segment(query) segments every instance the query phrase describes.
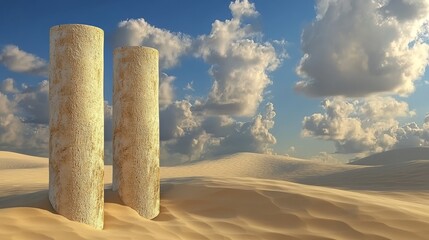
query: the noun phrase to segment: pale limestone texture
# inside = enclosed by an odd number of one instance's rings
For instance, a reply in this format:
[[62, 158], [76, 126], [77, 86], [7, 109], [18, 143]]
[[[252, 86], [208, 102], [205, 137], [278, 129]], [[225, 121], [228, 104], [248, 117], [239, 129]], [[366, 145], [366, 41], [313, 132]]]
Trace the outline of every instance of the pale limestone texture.
[[158, 95], [159, 72], [158, 65], [158, 50], [145, 47], [122, 47], [114, 49], [114, 83], [113, 106], [113, 190], [118, 190], [120, 197], [124, 203], [134, 209], [142, 216], [151, 220], [159, 214], [160, 206], [159, 150], [159, 118]]
[[104, 142], [103, 87], [103, 54], [104, 34], [102, 30], [96, 27], [76, 24], [53, 26], [50, 31], [50, 69], [49, 82], [50, 132], [49, 157], [49, 199], [53, 207], [58, 213], [71, 220], [81, 222], [92, 226], [97, 229], [102, 229], [104, 220], [104, 187], [103, 183], [104, 173]]

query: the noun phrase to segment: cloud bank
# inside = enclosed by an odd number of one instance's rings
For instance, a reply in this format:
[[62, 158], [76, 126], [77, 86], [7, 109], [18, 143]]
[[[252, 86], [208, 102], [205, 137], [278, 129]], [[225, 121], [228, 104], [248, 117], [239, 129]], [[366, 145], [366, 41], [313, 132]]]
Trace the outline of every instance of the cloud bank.
[[229, 154], [237, 152], [249, 152], [272, 153], [271, 145], [276, 143], [276, 140], [270, 131], [274, 125], [275, 111], [272, 103], [268, 103], [265, 107], [264, 112], [256, 115], [248, 121], [244, 122], [238, 121], [226, 115], [210, 116], [203, 115], [199, 112], [192, 112], [192, 105], [187, 99], [175, 102], [160, 112], [161, 152], [161, 162], [165, 165], [172, 165], [190, 161], [198, 160], [224, 154]]
[[14, 80], [9, 78], [2, 81], [0, 92], [0, 150], [12, 151], [47, 156], [47, 151], [49, 139], [48, 118], [47, 106], [48, 100], [48, 83], [46, 80], [33, 87], [25, 87], [17, 89], [14, 85]]
[[304, 29], [301, 39], [301, 43], [304, 54], [298, 66], [296, 71], [301, 79], [295, 86], [296, 90], [310, 96], [336, 96], [359, 97], [381, 92], [405, 95], [412, 93], [415, 88], [415, 81], [421, 78], [429, 61], [428, 27], [429, 21], [429, 1], [423, 0], [365, 0], [361, 1], [349, 0], [319, 0], [316, 7], [317, 15], [313, 23]]
[[416, 113], [410, 110], [406, 102], [399, 101], [391, 97], [373, 97], [356, 100], [339, 97], [325, 99], [322, 103], [323, 112], [304, 117], [302, 135], [306, 137], [313, 137], [334, 142], [337, 153], [372, 153], [384, 151], [396, 148], [425, 146], [429, 146], [429, 117], [426, 118], [421, 126], [413, 122], [401, 126], [397, 119], [412, 116]]

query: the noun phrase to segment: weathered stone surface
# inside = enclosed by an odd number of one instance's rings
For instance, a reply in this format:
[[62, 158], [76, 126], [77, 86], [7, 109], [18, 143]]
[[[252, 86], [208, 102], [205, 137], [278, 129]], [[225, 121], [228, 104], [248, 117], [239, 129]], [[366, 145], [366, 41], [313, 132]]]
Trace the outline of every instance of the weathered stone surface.
[[134, 209], [142, 216], [148, 219], [152, 219], [158, 215], [160, 206], [159, 150], [159, 122], [158, 89], [159, 76], [158, 61], [158, 50], [145, 47], [122, 47], [114, 50], [114, 83], [113, 106], [113, 190], [118, 190], [120, 197], [124, 203]]
[[104, 220], [104, 186], [103, 182], [104, 174], [104, 136], [103, 93], [103, 54], [104, 34], [101, 29], [91, 26], [76, 24], [53, 26], [50, 31], [50, 73], [49, 77], [50, 133], [49, 156], [49, 199], [54, 209], [60, 214], [71, 220], [81, 222], [92, 226], [98, 229], [102, 229]]

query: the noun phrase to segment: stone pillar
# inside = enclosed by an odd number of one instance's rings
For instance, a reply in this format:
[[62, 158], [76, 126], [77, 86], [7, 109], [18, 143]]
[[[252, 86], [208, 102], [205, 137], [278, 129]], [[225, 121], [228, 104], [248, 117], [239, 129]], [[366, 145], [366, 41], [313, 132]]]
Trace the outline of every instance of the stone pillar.
[[113, 106], [113, 190], [118, 192], [124, 204], [134, 209], [142, 216], [151, 220], [159, 214], [160, 206], [159, 148], [159, 117], [158, 94], [159, 75], [158, 62], [158, 51], [152, 48], [142, 47], [122, 47], [114, 49], [114, 83]]
[[71, 220], [84, 223], [92, 226], [97, 229], [102, 229], [104, 220], [104, 125], [103, 76], [103, 54], [104, 34], [102, 30], [96, 27], [77, 24], [53, 26], [50, 30], [50, 59], [49, 92], [50, 124], [49, 159], [49, 199], [54, 209], [61, 215]]

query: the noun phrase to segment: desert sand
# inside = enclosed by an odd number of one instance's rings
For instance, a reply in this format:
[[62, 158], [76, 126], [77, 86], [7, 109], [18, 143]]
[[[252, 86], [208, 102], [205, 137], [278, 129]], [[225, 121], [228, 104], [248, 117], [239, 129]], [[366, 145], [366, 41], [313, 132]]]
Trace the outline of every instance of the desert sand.
[[161, 168], [161, 214], [153, 220], [146, 220], [130, 208], [122, 204], [116, 193], [111, 191], [111, 166], [105, 166], [105, 230], [96, 230], [83, 224], [70, 221], [54, 212], [48, 201], [48, 159], [0, 151], [0, 239], [187, 239], [244, 239], [248, 240], [257, 239], [393, 239], [408, 240], [429, 239], [429, 155], [412, 155], [418, 150], [408, 149], [391, 154], [387, 152], [377, 156], [375, 161], [365, 159], [349, 164], [329, 164], [282, 156], [242, 153], [182, 166]]

